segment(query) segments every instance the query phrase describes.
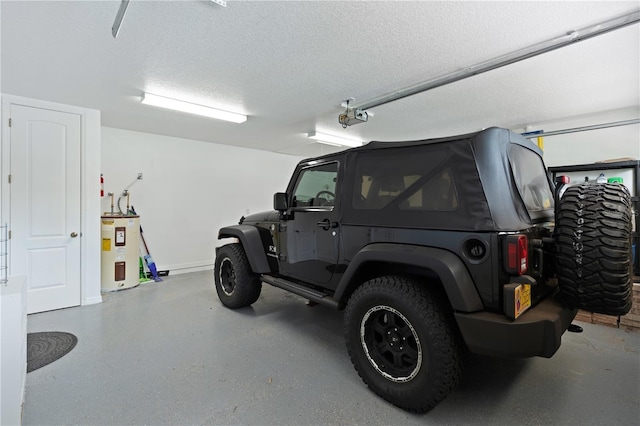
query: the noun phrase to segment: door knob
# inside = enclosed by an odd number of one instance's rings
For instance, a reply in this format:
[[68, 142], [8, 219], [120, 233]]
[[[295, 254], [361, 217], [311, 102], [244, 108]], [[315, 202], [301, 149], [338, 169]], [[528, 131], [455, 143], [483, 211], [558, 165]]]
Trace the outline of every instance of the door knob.
[[72, 232], [70, 235], [70, 237], [75, 238], [79, 235], [75, 232]]

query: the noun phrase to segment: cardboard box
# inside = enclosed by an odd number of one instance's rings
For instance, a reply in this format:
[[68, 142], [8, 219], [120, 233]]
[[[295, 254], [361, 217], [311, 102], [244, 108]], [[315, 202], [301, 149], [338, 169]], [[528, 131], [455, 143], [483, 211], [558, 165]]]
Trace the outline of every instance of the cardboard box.
[[592, 318], [592, 322], [595, 324], [600, 324], [614, 327], [618, 328], [618, 323], [619, 317], [617, 316], [613, 316], [594, 313]]
[[581, 310], [579, 310], [577, 316], [576, 314], [575, 320], [590, 323], [592, 323], [592, 316], [593, 314], [589, 312]]
[[[624, 326], [625, 328], [629, 328], [640, 329], [640, 316], [636, 315], [626, 315], [621, 317], [620, 318], [620, 326]], [[634, 319], [637, 318], [639, 319]]]

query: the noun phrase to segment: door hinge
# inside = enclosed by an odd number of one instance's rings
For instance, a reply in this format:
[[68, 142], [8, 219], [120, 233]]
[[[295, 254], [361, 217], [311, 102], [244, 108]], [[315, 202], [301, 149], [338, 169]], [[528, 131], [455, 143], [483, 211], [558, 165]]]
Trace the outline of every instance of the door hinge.
[[12, 120], [13, 119], [9, 118], [9, 121], [8, 124], [10, 128], [12, 125]]
[[9, 174], [8, 177], [8, 183], [11, 184], [12, 182], [11, 174]]
[[12, 232], [10, 229], [8, 232], [8, 239], [11, 239], [12, 233]]

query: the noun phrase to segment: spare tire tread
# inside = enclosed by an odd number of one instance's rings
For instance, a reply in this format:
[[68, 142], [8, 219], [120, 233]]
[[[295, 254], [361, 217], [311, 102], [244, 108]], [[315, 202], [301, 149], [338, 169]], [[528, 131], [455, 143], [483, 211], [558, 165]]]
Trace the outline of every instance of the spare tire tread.
[[632, 300], [631, 249], [631, 201], [629, 192], [624, 186], [617, 184], [585, 184], [570, 186], [559, 201], [556, 212], [556, 267], [560, 290], [566, 303], [571, 307], [609, 315], [624, 315], [630, 311]]

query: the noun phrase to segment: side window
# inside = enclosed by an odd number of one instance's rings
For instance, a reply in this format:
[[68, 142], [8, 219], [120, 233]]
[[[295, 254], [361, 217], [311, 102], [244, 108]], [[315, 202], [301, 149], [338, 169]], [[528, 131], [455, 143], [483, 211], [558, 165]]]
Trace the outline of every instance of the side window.
[[302, 170], [295, 185], [292, 202], [292, 207], [334, 206], [335, 201], [335, 197], [338, 163], [335, 162], [313, 167], [310, 167]]
[[[401, 203], [399, 207], [403, 210], [449, 211], [458, 209], [458, 199], [452, 172], [447, 168], [437, 173], [428, 180], [407, 198], [408, 203]], [[420, 176], [411, 176], [411, 180], [417, 181]]]
[[450, 211], [458, 209], [458, 199], [453, 172], [445, 160], [446, 156], [445, 150], [439, 147], [423, 148], [417, 156], [415, 151], [408, 151], [390, 156], [376, 153], [362, 155], [358, 162], [352, 204], [354, 209], [381, 210], [394, 203], [397, 210], [420, 211]]

